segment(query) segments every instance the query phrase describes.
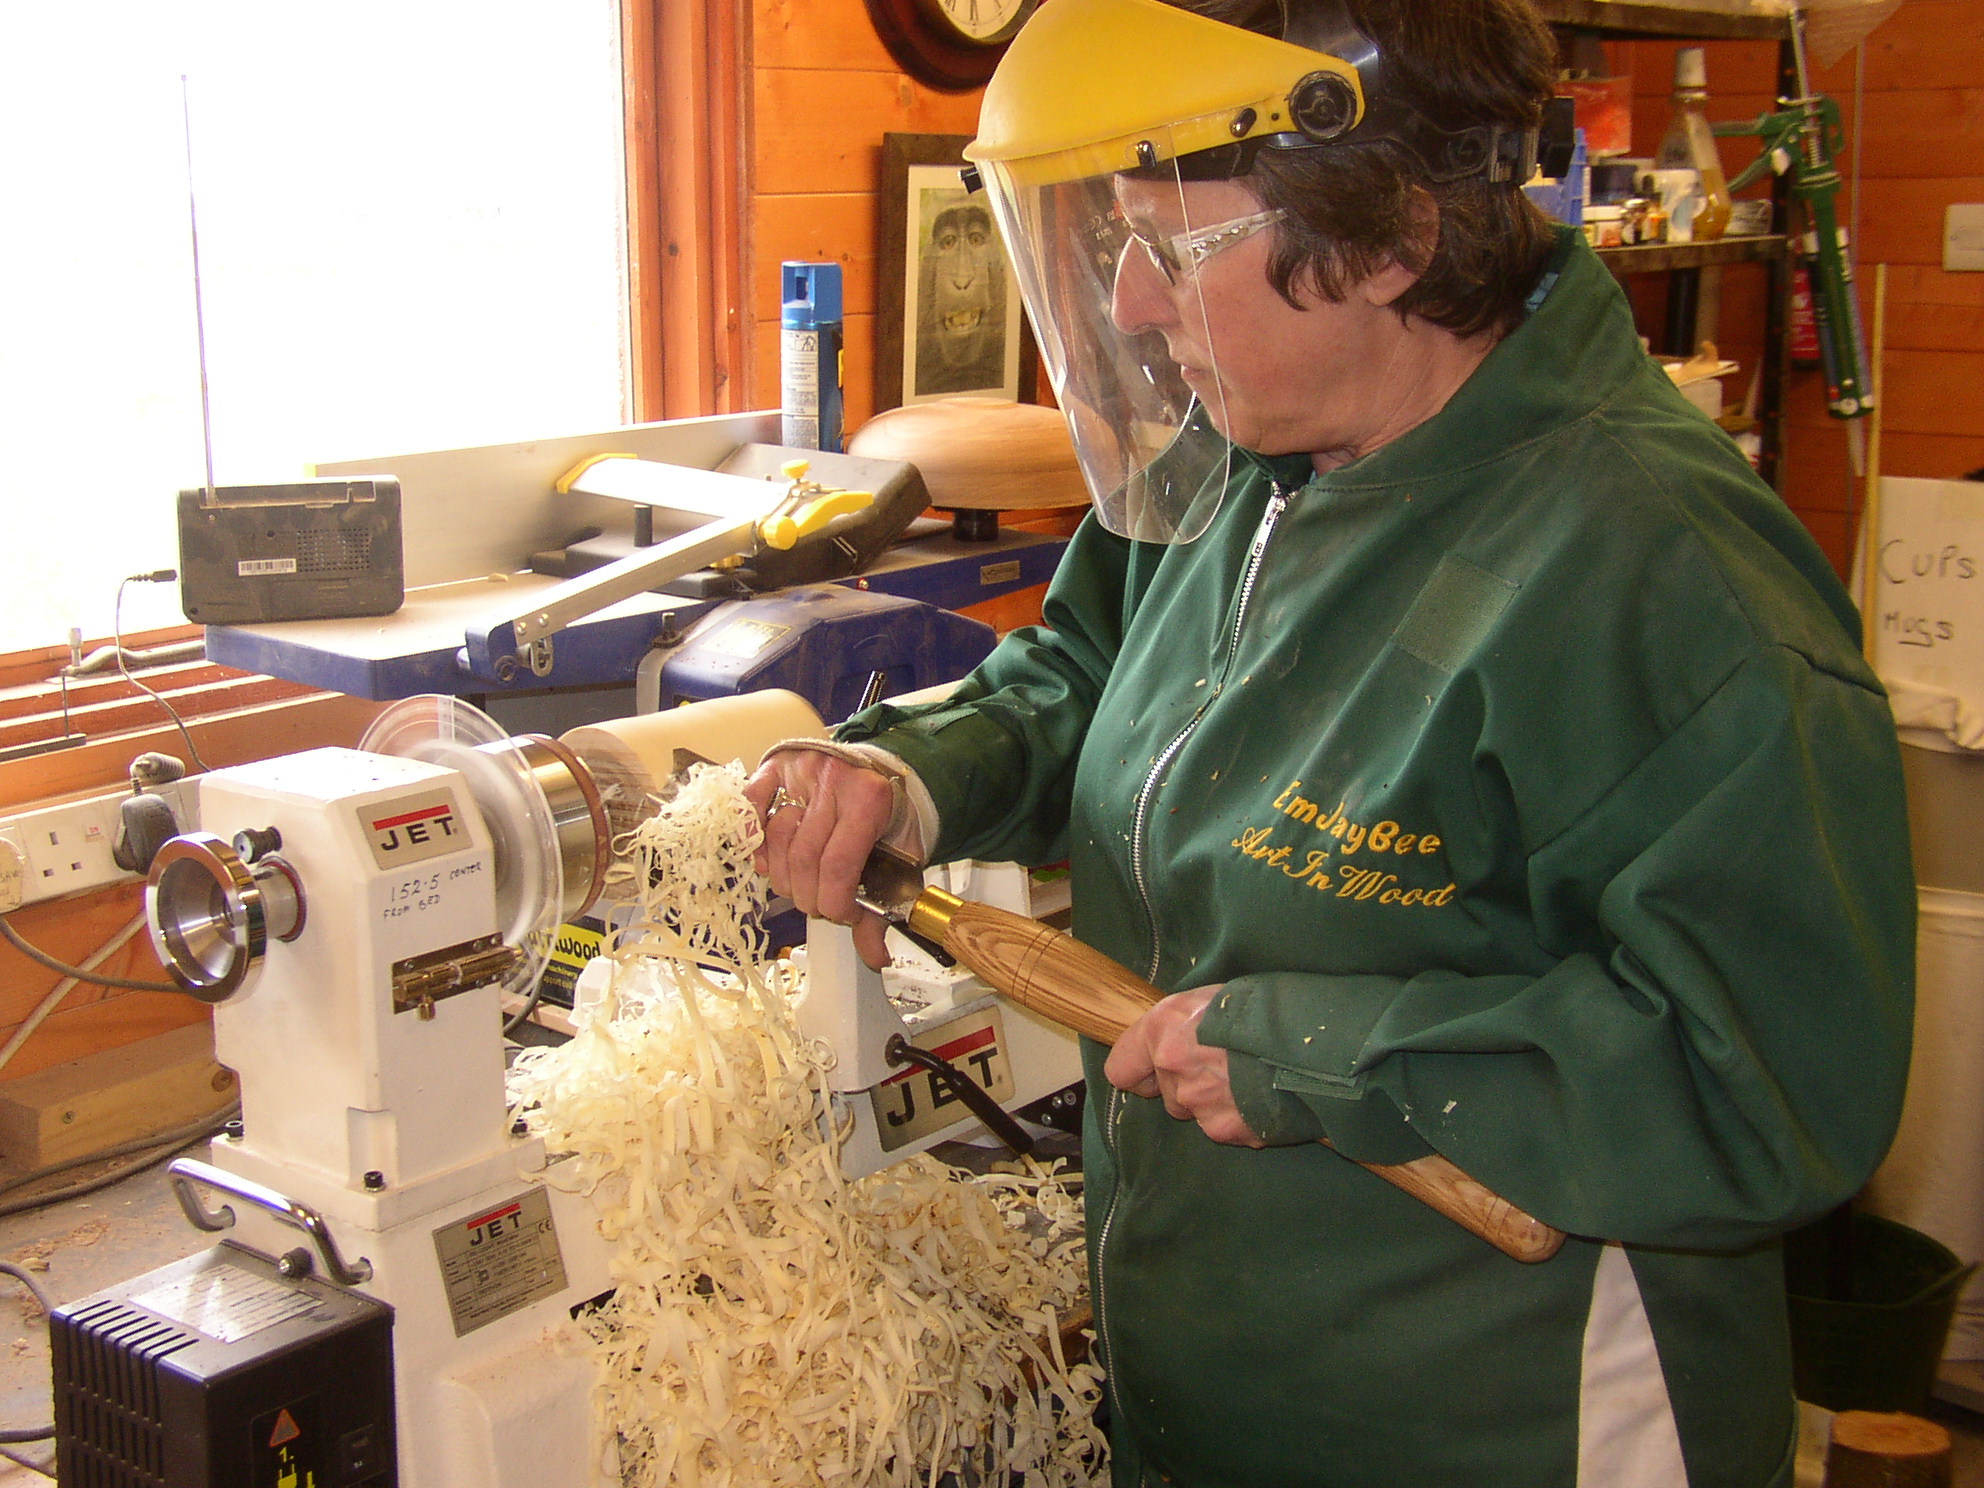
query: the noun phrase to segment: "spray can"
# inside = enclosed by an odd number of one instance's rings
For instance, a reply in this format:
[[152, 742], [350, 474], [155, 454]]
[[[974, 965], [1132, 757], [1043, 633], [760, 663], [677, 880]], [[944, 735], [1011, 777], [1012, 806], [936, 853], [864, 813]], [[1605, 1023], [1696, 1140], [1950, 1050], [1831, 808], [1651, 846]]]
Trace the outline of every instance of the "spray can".
[[785, 261], [782, 265], [781, 364], [781, 443], [788, 446], [839, 451], [842, 446], [842, 365], [843, 359], [842, 276], [839, 264]]

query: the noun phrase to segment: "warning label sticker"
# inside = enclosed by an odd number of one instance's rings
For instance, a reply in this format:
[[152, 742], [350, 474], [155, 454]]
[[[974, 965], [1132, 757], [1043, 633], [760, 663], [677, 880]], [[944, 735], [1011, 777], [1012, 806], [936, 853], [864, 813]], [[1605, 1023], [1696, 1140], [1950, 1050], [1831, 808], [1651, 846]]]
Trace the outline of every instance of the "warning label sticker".
[[313, 1393], [254, 1418], [249, 1427], [253, 1462], [253, 1483], [260, 1488], [305, 1488], [323, 1482], [324, 1463], [318, 1416], [319, 1399]]
[[219, 1341], [230, 1344], [289, 1319], [309, 1313], [318, 1304], [308, 1291], [223, 1263], [172, 1279], [149, 1291], [132, 1297], [134, 1303]]
[[436, 1252], [457, 1338], [565, 1289], [567, 1280], [546, 1190], [535, 1186], [509, 1201], [433, 1231]]
[[707, 639], [708, 646], [714, 652], [747, 660], [756, 658], [792, 633], [793, 626], [748, 618], [734, 619]]

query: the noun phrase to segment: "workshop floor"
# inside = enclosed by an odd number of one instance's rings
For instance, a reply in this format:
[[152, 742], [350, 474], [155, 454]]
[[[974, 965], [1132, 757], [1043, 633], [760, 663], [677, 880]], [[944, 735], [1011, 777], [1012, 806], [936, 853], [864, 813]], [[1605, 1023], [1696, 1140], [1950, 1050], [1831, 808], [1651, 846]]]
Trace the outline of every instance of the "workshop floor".
[[[58, 1306], [205, 1248], [214, 1238], [191, 1229], [178, 1209], [161, 1164], [118, 1185], [42, 1210], [0, 1218], [0, 1257], [30, 1270]], [[39, 1306], [10, 1278], [0, 1280], [0, 1428], [47, 1423], [51, 1419], [48, 1338]], [[1951, 1430], [1955, 1445], [1952, 1488], [1984, 1488], [1984, 1415], [1935, 1401], [1925, 1413]], [[1796, 1488], [1822, 1488], [1827, 1414], [1808, 1406]], [[0, 1488], [45, 1488], [50, 1478], [0, 1456]], [[52, 1445], [44, 1442], [3, 1449], [8, 1454], [43, 1463], [52, 1461]]]
[[[173, 1199], [162, 1163], [115, 1186], [44, 1209], [0, 1218], [0, 1257], [32, 1273], [58, 1306], [207, 1247], [214, 1239], [191, 1228]], [[47, 1332], [39, 1305], [14, 1279], [0, 1275], [0, 1428], [43, 1425], [52, 1420]], [[49, 1478], [0, 1457], [0, 1488], [46, 1488]], [[4, 1448], [7, 1453], [40, 1462], [52, 1462], [52, 1442]]]

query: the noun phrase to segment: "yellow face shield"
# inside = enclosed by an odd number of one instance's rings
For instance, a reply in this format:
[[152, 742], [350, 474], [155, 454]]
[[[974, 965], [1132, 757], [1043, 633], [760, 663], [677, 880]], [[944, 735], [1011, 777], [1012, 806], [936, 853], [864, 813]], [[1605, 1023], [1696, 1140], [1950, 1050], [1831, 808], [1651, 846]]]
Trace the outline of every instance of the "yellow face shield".
[[1199, 283], [1212, 258], [1277, 228], [1277, 218], [1228, 184], [1210, 188], [1194, 173], [1218, 148], [1275, 142], [1324, 143], [1352, 132], [1367, 114], [1358, 62], [1229, 26], [1150, 0], [1047, 0], [1015, 39], [985, 93], [978, 137], [964, 153], [977, 164], [1014, 265], [1052, 384], [1066, 417], [1099, 518], [1112, 532], [1147, 542], [1188, 542], [1200, 535], [1222, 503], [1231, 463], [1221, 350], [1227, 330], [1209, 313]]
[[1361, 123], [1367, 107], [1357, 65], [1352, 61], [1217, 22], [1154, 0], [1048, 0], [1016, 37], [984, 93], [977, 138], [964, 153], [974, 162], [997, 165], [1016, 184], [1034, 186], [1155, 167], [1169, 159], [1251, 139], [1298, 134], [1318, 144], [1339, 138]]

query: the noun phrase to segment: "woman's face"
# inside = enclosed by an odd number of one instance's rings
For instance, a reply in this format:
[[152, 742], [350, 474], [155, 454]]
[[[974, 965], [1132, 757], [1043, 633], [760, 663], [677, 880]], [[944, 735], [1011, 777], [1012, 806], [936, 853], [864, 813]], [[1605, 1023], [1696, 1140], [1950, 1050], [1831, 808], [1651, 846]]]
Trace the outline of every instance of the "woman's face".
[[[1118, 260], [1111, 317], [1124, 334], [1155, 331], [1222, 433], [1242, 447], [1269, 455], [1357, 450], [1382, 424], [1391, 402], [1381, 389], [1403, 343], [1404, 323], [1366, 284], [1351, 287], [1342, 303], [1331, 303], [1298, 286], [1299, 310], [1282, 298], [1267, 278], [1274, 233], [1270, 228], [1222, 248], [1169, 282], [1147, 252], [1132, 244]], [[1244, 185], [1230, 181], [1170, 183], [1118, 178], [1117, 203], [1133, 230], [1149, 238], [1163, 238], [1259, 213], [1262, 205]]]

